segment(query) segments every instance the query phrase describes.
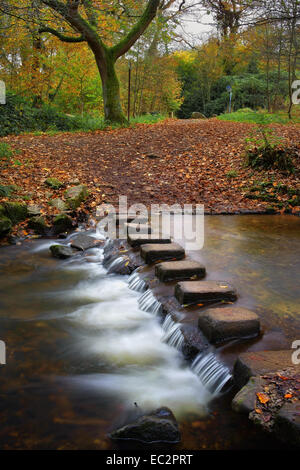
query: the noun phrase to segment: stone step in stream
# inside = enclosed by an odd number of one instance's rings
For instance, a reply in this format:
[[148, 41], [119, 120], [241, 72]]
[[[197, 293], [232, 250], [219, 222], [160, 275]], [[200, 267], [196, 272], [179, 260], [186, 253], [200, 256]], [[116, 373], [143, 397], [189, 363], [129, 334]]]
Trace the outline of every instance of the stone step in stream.
[[198, 325], [209, 341], [210, 343], [215, 344], [234, 339], [255, 337], [259, 335], [260, 331], [260, 322], [257, 314], [245, 308], [239, 307], [222, 307], [220, 308], [212, 308], [207, 310], [203, 313], [199, 313]]
[[156, 235], [147, 236], [147, 234], [140, 234], [142, 235], [136, 234], [129, 234], [127, 239], [129, 244], [132, 248], [136, 248], [146, 244], [171, 244], [171, 238], [162, 236]]
[[225, 301], [235, 301], [237, 298], [237, 294], [234, 288], [225, 281], [184, 281], [178, 283], [175, 287], [175, 296], [181, 305], [189, 305], [193, 304], [211, 302], [216, 301], [216, 302], [224, 300]]
[[190, 260], [185, 260], [181, 261], [170, 261], [161, 263], [155, 266], [155, 274], [161, 282], [173, 281], [177, 280], [196, 279], [200, 279], [204, 278], [206, 274], [206, 270], [204, 266], [196, 261]]
[[141, 256], [147, 264], [151, 264], [158, 261], [177, 260], [182, 260], [185, 256], [185, 251], [180, 245], [176, 243], [160, 244], [155, 244], [151, 243], [147, 244], [141, 246]]
[[147, 225], [149, 224], [135, 223], [127, 223], [125, 224], [125, 228], [127, 228], [128, 232], [128, 234], [134, 235], [151, 234], [153, 233], [151, 226]]

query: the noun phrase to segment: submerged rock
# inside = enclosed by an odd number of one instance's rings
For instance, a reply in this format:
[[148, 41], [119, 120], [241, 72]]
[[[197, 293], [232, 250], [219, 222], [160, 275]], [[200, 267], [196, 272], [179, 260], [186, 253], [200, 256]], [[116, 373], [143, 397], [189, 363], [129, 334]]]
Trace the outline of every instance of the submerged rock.
[[110, 438], [114, 440], [134, 440], [146, 443], [156, 443], [160, 442], [173, 443], [179, 443], [181, 436], [178, 428], [178, 424], [171, 410], [166, 407], [162, 407], [148, 414], [141, 416], [133, 422], [126, 425], [114, 431], [110, 434]]
[[53, 245], [49, 247], [53, 257], [60, 259], [66, 259], [72, 257], [74, 254], [73, 249], [69, 247], [64, 245]]

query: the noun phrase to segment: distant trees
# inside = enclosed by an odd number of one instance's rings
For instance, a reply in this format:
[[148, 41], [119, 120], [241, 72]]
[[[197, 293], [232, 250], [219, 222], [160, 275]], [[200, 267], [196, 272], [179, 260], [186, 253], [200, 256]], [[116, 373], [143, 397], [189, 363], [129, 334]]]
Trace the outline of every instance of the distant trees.
[[[177, 0], [144, 0], [137, 2], [126, 0], [124, 2], [99, 0], [21, 0], [21, 4], [16, 0], [2, 0], [0, 8], [0, 12], [15, 19], [21, 19], [24, 23], [24, 27], [31, 31], [33, 42], [32, 54], [35, 59], [32, 64], [32, 80], [36, 81], [39, 74], [40, 66], [38, 62], [43, 44], [42, 33], [52, 34], [61, 41], [69, 44], [80, 43], [87, 43], [94, 56], [95, 61], [101, 77], [104, 108], [104, 113], [106, 120], [121, 123], [126, 121], [121, 105], [120, 96], [120, 87], [115, 67], [117, 60], [126, 54], [143, 34], [151, 23], [159, 11], [165, 11], [176, 4]], [[180, 1], [178, 12], [182, 5]]]

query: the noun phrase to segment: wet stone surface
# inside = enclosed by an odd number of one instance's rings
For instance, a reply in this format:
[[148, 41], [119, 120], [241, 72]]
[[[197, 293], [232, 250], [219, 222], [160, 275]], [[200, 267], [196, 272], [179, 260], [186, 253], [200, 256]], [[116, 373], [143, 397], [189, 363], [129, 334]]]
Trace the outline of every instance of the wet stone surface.
[[128, 244], [134, 248], [143, 245], [151, 243], [152, 244], [171, 244], [171, 240], [170, 237], [161, 237], [158, 235], [154, 237], [153, 235], [149, 236], [148, 237], [145, 233], [144, 235], [139, 235], [137, 234], [131, 235], [129, 233], [128, 238]]
[[71, 241], [71, 246], [79, 250], [84, 251], [91, 248], [102, 245], [104, 243], [103, 240], [99, 240], [84, 233], [73, 234]]
[[178, 283], [175, 288], [175, 295], [180, 304], [183, 305], [195, 304], [203, 302], [219, 301], [226, 300], [231, 301], [236, 300], [237, 296], [235, 289], [229, 285], [226, 281], [184, 281]]
[[147, 443], [163, 442], [170, 443], [178, 443], [181, 438], [177, 422], [171, 410], [166, 407], [161, 407], [161, 408], [141, 416], [133, 422], [126, 425], [110, 433], [111, 440], [134, 440]]
[[223, 308], [212, 308], [199, 315], [198, 323], [199, 327], [203, 332], [210, 342], [214, 344], [233, 339], [240, 338], [254, 337], [258, 335], [260, 331], [260, 325], [259, 318], [256, 313], [241, 307], [225, 307]]
[[296, 366], [292, 364], [292, 350], [280, 350], [278, 351], [262, 351], [241, 353], [237, 359], [234, 366], [234, 380], [238, 387], [243, 387], [247, 382], [251, 376], [261, 375], [287, 368], [294, 367], [298, 368], [300, 373], [300, 365]]
[[160, 281], [164, 282], [177, 280], [194, 279], [200, 279], [205, 277], [206, 271], [204, 266], [197, 261], [189, 260], [185, 260], [181, 261], [174, 261], [164, 262], [156, 265], [155, 270], [155, 274]]
[[158, 261], [169, 260], [182, 260], [185, 256], [185, 251], [180, 245], [176, 243], [159, 244], [155, 244], [151, 243], [143, 245], [141, 248], [141, 255], [147, 264], [151, 264]]

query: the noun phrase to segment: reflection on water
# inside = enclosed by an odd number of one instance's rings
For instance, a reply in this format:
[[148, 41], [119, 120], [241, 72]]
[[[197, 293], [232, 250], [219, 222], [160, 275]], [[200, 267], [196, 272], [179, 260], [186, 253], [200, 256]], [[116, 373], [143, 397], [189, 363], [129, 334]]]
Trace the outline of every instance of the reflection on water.
[[[204, 390], [198, 378], [184, 362], [179, 351], [162, 341], [164, 331], [155, 316], [138, 308], [138, 299], [141, 294], [128, 288], [127, 277], [108, 276], [101, 264], [102, 250], [96, 248], [69, 261], [57, 261], [49, 255], [49, 241], [34, 241], [21, 246], [2, 248], [0, 252], [0, 338], [7, 343], [7, 364], [0, 369], [0, 448], [51, 448], [70, 449], [75, 448], [106, 449], [112, 446], [106, 436], [112, 424], [117, 421], [133, 407], [136, 401], [140, 407], [150, 408], [162, 405], [171, 407], [180, 421], [183, 434], [183, 448], [255, 448], [274, 445], [251, 428], [247, 420], [231, 413], [229, 402], [218, 406], [211, 402], [211, 395]], [[240, 294], [239, 302], [265, 312], [266, 322], [282, 324], [287, 335], [296, 333], [299, 293], [297, 281], [299, 265], [299, 220], [295, 218], [229, 216], [206, 218], [206, 240], [204, 250], [191, 254], [206, 264], [209, 278], [231, 280]]]

